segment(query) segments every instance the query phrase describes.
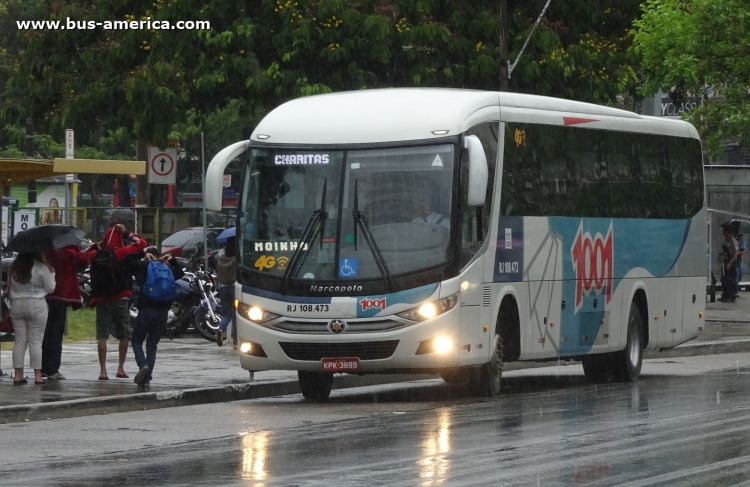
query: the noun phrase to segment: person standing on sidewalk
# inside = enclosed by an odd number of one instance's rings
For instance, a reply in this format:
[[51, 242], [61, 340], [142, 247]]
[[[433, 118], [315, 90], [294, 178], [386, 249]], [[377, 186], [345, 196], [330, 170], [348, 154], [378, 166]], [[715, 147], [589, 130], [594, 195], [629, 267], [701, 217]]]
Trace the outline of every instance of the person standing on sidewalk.
[[[155, 365], [155, 360], [158, 344], [166, 329], [168, 314], [174, 300], [174, 281], [184, 276], [184, 272], [171, 255], [167, 254], [161, 257], [157, 247], [148, 247], [142, 260], [134, 264], [134, 276], [140, 290], [137, 296], [136, 305], [138, 312], [131, 340], [134, 354], [139, 370], [134, 379], [135, 383], [145, 387], [149, 387]], [[143, 346], [146, 340], [146, 352], [144, 355]]]
[[226, 335], [228, 326], [231, 320], [233, 327], [233, 332], [232, 336], [236, 341], [235, 316], [234, 304], [235, 296], [235, 286], [237, 270], [237, 264], [235, 254], [235, 237], [229, 237], [217, 260], [216, 268], [217, 274], [216, 280], [219, 285], [219, 296], [222, 309], [222, 314], [220, 323], [216, 335], [216, 341], [218, 346], [222, 346]]
[[99, 380], [109, 380], [106, 368], [107, 340], [111, 334], [119, 341], [119, 359], [116, 378], [129, 378], [123, 369], [131, 335], [130, 316], [128, 306], [128, 300], [131, 296], [133, 268], [132, 263], [140, 257], [138, 253], [147, 247], [147, 242], [139, 236], [126, 230], [124, 225], [118, 224], [106, 231], [101, 246], [92, 259], [91, 266], [92, 307], [96, 308], [96, 330], [100, 368]]
[[739, 253], [738, 244], [732, 233], [730, 226], [725, 224], [723, 227], [724, 241], [722, 245], [722, 252], [724, 268], [722, 275], [722, 295], [718, 300], [721, 302], [734, 302], [736, 294], [736, 263]]
[[13, 350], [14, 385], [20, 385], [28, 383], [24, 377], [24, 366], [25, 352], [28, 345], [30, 358], [30, 366], [34, 370], [35, 384], [42, 384], [43, 380], [41, 376], [42, 360], [42, 344], [48, 312], [45, 296], [55, 290], [55, 271], [48, 265], [44, 254], [34, 253], [19, 253], [10, 268], [8, 282], [9, 289], [10, 313], [15, 335], [15, 342]]
[[77, 271], [88, 266], [95, 252], [96, 247], [86, 252], [82, 251], [78, 245], [73, 245], [47, 252], [47, 258], [56, 275], [56, 285], [53, 293], [46, 296], [49, 310], [42, 346], [42, 375], [51, 380], [64, 380], [65, 378], [59, 371], [61, 361], [63, 337], [67, 314], [67, 310], [69, 306], [76, 310], [82, 307]]
[[737, 232], [736, 239], [738, 243], [738, 256], [736, 264], [736, 282], [737, 286], [735, 292], [736, 290], [736, 297], [739, 297], [740, 283], [742, 279], [742, 264], [743, 260], [742, 257], [746, 250], [746, 245], [743, 234]]

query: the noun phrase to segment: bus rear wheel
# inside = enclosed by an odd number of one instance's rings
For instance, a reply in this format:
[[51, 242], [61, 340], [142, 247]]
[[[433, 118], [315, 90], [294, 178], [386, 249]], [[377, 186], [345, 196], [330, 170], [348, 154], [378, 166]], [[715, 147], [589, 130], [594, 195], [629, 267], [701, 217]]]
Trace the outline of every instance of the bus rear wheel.
[[627, 342], [624, 350], [615, 353], [614, 357], [614, 380], [618, 382], [633, 382], [637, 380], [640, 374], [643, 358], [644, 340], [643, 329], [644, 325], [642, 316], [636, 303], [631, 303], [628, 321]]
[[298, 378], [301, 391], [305, 399], [312, 401], [324, 401], [328, 399], [332, 389], [333, 377], [333, 373], [303, 371], [298, 371]]
[[642, 366], [644, 342], [643, 329], [643, 320], [640, 310], [634, 301], [631, 305], [628, 319], [627, 340], [625, 348], [621, 351], [601, 354], [587, 355], [582, 358], [583, 368], [587, 380], [597, 383], [614, 382], [632, 382], [638, 379]]

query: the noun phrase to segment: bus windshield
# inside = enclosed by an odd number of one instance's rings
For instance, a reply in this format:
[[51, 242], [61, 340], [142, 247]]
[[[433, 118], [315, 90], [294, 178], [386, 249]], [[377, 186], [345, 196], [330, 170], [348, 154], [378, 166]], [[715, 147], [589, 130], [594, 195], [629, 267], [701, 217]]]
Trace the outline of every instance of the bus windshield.
[[[379, 257], [391, 275], [407, 274], [444, 265], [451, 257], [450, 235], [454, 170], [454, 144], [382, 149], [307, 151], [280, 149], [251, 149], [245, 177], [240, 225], [242, 266], [268, 276], [321, 281], [385, 280]], [[287, 269], [297, 251], [294, 268]], [[306, 242], [299, 242], [307, 228]], [[359, 219], [353, 216], [355, 209], [359, 211]]]

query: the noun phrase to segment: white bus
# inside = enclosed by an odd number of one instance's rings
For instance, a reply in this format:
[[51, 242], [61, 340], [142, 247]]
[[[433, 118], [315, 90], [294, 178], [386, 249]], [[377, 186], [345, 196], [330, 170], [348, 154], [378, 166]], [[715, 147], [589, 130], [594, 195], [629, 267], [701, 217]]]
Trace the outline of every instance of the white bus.
[[244, 180], [237, 223], [238, 275], [236, 290], [241, 367], [250, 371], [277, 369], [297, 370], [302, 392], [307, 399], [327, 399], [334, 373], [432, 373], [490, 396], [499, 393], [503, 362], [580, 359], [591, 381], [633, 381], [639, 376], [644, 348], [669, 348], [696, 337], [703, 325], [707, 231], [701, 144], [693, 125], [585, 103], [522, 94], [440, 89], [387, 89], [321, 95], [297, 99], [276, 108], [261, 121], [249, 139], [229, 146], [214, 157], [207, 172], [206, 198], [209, 210], [221, 210], [222, 171], [233, 158], [244, 157]]

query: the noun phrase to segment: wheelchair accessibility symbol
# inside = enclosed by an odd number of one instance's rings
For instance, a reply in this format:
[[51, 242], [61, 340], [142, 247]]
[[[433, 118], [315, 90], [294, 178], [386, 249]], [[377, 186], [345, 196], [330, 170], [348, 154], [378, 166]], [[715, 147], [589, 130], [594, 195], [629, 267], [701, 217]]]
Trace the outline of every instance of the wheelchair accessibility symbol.
[[358, 260], [355, 258], [348, 258], [346, 259], [340, 259], [339, 270], [339, 277], [345, 277], [343, 278], [352, 277], [357, 277], [358, 271]]

